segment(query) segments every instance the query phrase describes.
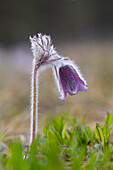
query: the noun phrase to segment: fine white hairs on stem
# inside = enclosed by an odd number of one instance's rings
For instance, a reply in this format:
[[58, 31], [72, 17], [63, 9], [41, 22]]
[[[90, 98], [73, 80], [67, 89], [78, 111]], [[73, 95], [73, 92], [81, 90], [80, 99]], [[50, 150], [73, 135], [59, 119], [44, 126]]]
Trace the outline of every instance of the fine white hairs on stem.
[[33, 37], [33, 38], [30, 37], [31, 44], [31, 48], [34, 56], [33, 62], [31, 88], [31, 123], [30, 140], [29, 144], [31, 145], [37, 135], [38, 127], [38, 79], [39, 71], [40, 71], [49, 67], [52, 67], [54, 75], [55, 80], [59, 91], [61, 96], [60, 95], [60, 99], [64, 101], [67, 95], [67, 93], [71, 95], [71, 96], [78, 93], [78, 92], [87, 91], [86, 82], [82, 76], [77, 66], [68, 58], [59, 56], [51, 43], [51, 39], [50, 36], [39, 34], [38, 33], [38, 37], [34, 36]]
[[38, 120], [38, 70], [35, 69], [35, 57], [33, 60], [32, 69], [31, 84], [31, 111], [30, 116], [31, 120], [30, 135], [30, 140], [29, 144], [31, 145], [33, 141], [35, 136], [36, 136], [37, 132], [38, 125], [37, 127]]

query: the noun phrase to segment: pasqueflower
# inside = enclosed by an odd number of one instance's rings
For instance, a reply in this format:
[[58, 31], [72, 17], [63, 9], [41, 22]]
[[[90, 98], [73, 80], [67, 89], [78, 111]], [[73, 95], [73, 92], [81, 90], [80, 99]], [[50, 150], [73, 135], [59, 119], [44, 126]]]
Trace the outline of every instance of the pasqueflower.
[[43, 35], [39, 33], [37, 38], [36, 36], [30, 37], [31, 44], [31, 48], [34, 56], [33, 63], [32, 72], [31, 91], [31, 123], [30, 142], [30, 146], [37, 135], [38, 127], [38, 81], [38, 76], [40, 71], [48, 67], [52, 67], [55, 79], [61, 96], [60, 95], [60, 99], [64, 101], [67, 95], [68, 92], [71, 96], [79, 92], [83, 91], [87, 91], [86, 83], [81, 74], [78, 68], [70, 59], [66, 57], [62, 57], [59, 55], [58, 54], [54, 48], [54, 46], [52, 45], [50, 36]]

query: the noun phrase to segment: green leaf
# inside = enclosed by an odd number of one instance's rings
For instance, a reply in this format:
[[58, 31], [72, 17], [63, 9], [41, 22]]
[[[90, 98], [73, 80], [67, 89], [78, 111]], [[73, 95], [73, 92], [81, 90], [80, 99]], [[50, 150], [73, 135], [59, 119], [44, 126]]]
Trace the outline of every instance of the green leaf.
[[67, 123], [65, 123], [65, 124], [62, 131], [62, 137], [63, 139], [67, 136], [66, 135]]
[[105, 143], [106, 145], [109, 141], [109, 138], [111, 129], [109, 129], [108, 124], [107, 122], [106, 122], [103, 129], [104, 131], [104, 135]]
[[22, 150], [22, 144], [19, 142], [13, 144], [11, 143], [9, 147], [10, 147], [11, 152], [11, 156], [8, 161], [6, 165], [6, 168], [13, 167], [13, 170], [23, 170], [24, 167], [24, 170], [27, 170], [28, 168], [28, 166], [27, 161], [26, 163], [23, 159]]
[[56, 141], [59, 145], [61, 143], [60, 136], [60, 134], [56, 131], [49, 130], [48, 133], [48, 142], [51, 143], [51, 142], [56, 143]]
[[100, 125], [98, 123], [96, 126], [96, 133], [95, 131], [97, 139], [99, 139], [99, 141], [101, 141], [104, 147], [104, 137], [102, 129]]
[[113, 117], [108, 111], [107, 116], [104, 120], [106, 124], [107, 122], [108, 126], [109, 127], [113, 122]]
[[89, 162], [88, 161], [88, 165], [86, 169], [89, 170], [95, 170], [96, 169], [95, 166], [95, 162], [97, 157], [97, 153], [96, 153], [92, 154], [92, 155]]
[[81, 123], [84, 123], [85, 119], [86, 116], [84, 114], [81, 119]]
[[62, 135], [62, 131], [65, 124], [65, 123], [64, 119], [60, 116], [58, 116], [57, 119], [53, 119], [52, 122], [52, 126], [53, 124], [54, 129], [60, 133], [60, 135]]

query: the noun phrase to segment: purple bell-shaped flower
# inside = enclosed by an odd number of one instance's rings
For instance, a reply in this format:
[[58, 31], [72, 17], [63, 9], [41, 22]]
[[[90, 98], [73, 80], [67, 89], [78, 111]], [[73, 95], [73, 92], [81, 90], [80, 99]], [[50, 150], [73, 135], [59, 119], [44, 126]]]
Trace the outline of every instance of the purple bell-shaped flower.
[[80, 72], [76, 66], [72, 64], [73, 65], [67, 64], [65, 65], [63, 65], [58, 68], [55, 67], [56, 79], [59, 91], [61, 95], [60, 98], [61, 100], [65, 101], [65, 99], [67, 95], [68, 92], [71, 96], [79, 92], [85, 91], [86, 92], [88, 88], [86, 87], [87, 83], [86, 82], [81, 75]]

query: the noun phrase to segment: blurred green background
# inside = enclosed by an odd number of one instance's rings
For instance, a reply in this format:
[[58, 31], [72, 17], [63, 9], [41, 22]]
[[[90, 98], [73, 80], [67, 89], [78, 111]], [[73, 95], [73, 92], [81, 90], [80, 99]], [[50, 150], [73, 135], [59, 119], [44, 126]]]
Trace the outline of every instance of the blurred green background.
[[29, 136], [30, 116], [30, 92], [31, 70], [33, 56], [30, 47], [29, 37], [39, 32], [50, 34], [57, 50], [60, 55], [69, 57], [77, 63], [80, 67], [85, 79], [87, 80], [88, 86], [88, 92], [80, 93], [72, 97], [68, 96], [65, 102], [60, 101], [58, 98], [59, 94], [56, 88], [52, 75], [51, 69], [41, 73], [39, 83], [39, 132], [41, 133], [45, 124], [49, 123], [51, 119], [60, 113], [63, 115], [70, 114], [79, 118], [86, 114], [86, 121], [91, 127], [93, 129], [96, 122], [103, 122], [105, 116], [108, 111], [112, 113], [113, 109], [113, 0], [106, 1], [100, 0], [24, 0], [18, 0], [2, 1], [0, 0], [0, 131], [4, 130], [6, 133], [5, 141], [12, 139], [18, 136], [23, 140], [28, 140]]

